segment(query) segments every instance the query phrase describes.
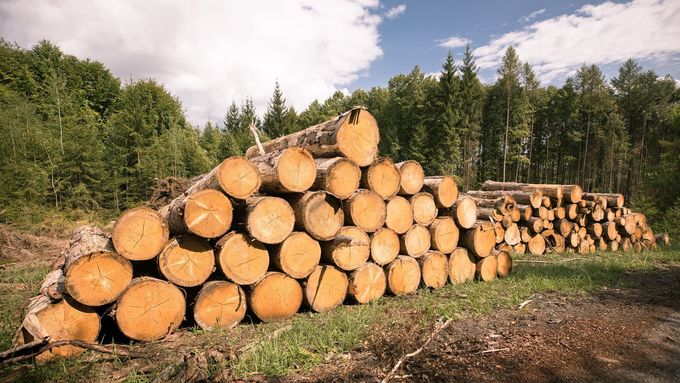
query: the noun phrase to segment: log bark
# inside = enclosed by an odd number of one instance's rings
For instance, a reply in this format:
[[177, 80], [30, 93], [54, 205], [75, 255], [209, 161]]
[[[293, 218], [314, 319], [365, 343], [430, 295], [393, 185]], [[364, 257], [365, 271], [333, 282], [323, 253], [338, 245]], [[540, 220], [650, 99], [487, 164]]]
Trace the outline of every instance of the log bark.
[[504, 278], [509, 276], [512, 270], [512, 259], [509, 252], [496, 250], [493, 250], [492, 253], [496, 257], [497, 261], [497, 277]]
[[495, 208], [499, 212], [504, 215], [510, 215], [515, 208], [516, 204], [515, 200], [511, 197], [506, 195], [495, 199], [475, 199], [478, 207]]
[[125, 211], [115, 223], [111, 235], [114, 247], [119, 254], [128, 259], [133, 260], [148, 260], [154, 258], [162, 251], [169, 239], [169, 230], [167, 222], [159, 213], [151, 209], [144, 207], [140, 207]]
[[399, 254], [400, 246], [399, 236], [392, 230], [388, 228], [382, 228], [371, 235], [370, 244], [370, 259], [376, 264], [382, 266], [392, 262], [397, 256]]
[[218, 265], [221, 271], [227, 279], [240, 285], [249, 285], [254, 283], [264, 276], [268, 269], [270, 260], [268, 251], [262, 243], [244, 233], [232, 231], [217, 241], [215, 245]]
[[275, 246], [270, 252], [270, 261], [276, 270], [281, 271], [296, 279], [307, 278], [319, 263], [321, 256], [321, 248], [319, 242], [314, 239], [305, 232], [293, 232], [280, 244]]
[[406, 233], [400, 236], [400, 253], [416, 258], [420, 257], [428, 251], [430, 247], [431, 241], [430, 233], [426, 227], [422, 225], [414, 224]]
[[215, 269], [215, 254], [211, 245], [207, 240], [191, 235], [184, 235], [172, 239], [166, 246], [157, 259], [159, 269], [162, 275], [169, 281], [179, 286], [186, 287], [194, 287], [202, 284], [208, 279]]
[[310, 153], [303, 148], [297, 147], [291, 147], [276, 151], [270, 152], [261, 156], [250, 158], [250, 160], [257, 168], [261, 177], [261, 189], [271, 193], [289, 193], [304, 192], [312, 187], [316, 179], [316, 163]]
[[530, 228], [533, 233], [536, 234], [540, 233], [543, 230], [544, 226], [544, 220], [538, 217], [532, 217], [526, 224], [527, 227]]
[[460, 233], [459, 230], [454, 221], [451, 217], [437, 217], [428, 228], [430, 232], [431, 242], [431, 248], [439, 251], [445, 254], [449, 254], [457, 247]]
[[457, 184], [454, 178], [449, 176], [438, 176], [436, 177], [425, 177], [422, 190], [428, 192], [434, 196], [438, 208], [449, 208], [453, 206], [458, 199], [458, 189]]
[[418, 224], [425, 225], [432, 223], [437, 216], [438, 212], [433, 196], [429, 193], [425, 192], [419, 192], [411, 197], [409, 199], [413, 212], [414, 221]]
[[467, 191], [466, 194], [472, 197], [482, 199], [496, 199], [507, 195], [513, 199], [516, 203], [530, 206], [534, 208], [540, 207], [542, 203], [543, 193], [539, 190], [530, 190], [526, 191], [516, 190], [482, 190], [478, 191]]
[[313, 185], [313, 189], [324, 190], [339, 199], [342, 200], [349, 198], [359, 187], [361, 176], [361, 170], [352, 160], [342, 157], [335, 157], [333, 158], [319, 158], [315, 159], [316, 167], [317, 168], [315, 181]]
[[623, 194], [613, 193], [583, 193], [583, 199], [588, 200], [595, 200], [596, 197], [603, 198], [606, 200], [607, 204], [606, 206], [621, 208], [624, 206], [625, 200]]
[[254, 285], [247, 293], [247, 297], [248, 305], [256, 316], [264, 322], [274, 322], [286, 319], [292, 317], [299, 309], [302, 304], [303, 298], [303, 293], [301, 285], [294, 279], [284, 273], [274, 272], [268, 272], [263, 278]]
[[392, 160], [388, 158], [379, 158], [368, 167], [362, 170], [362, 175], [360, 185], [363, 188], [371, 190], [384, 199], [388, 199], [394, 196], [399, 192], [401, 183], [400, 172], [395, 166]]
[[495, 243], [495, 232], [492, 224], [488, 222], [478, 222], [473, 229], [463, 231], [461, 238], [461, 243], [474, 255], [478, 257], [486, 257], [494, 247]]
[[372, 191], [364, 189], [359, 189], [349, 198], [343, 201], [343, 207], [345, 218], [345, 224], [356, 226], [366, 232], [371, 233], [376, 231], [385, 224], [386, 216], [386, 205], [383, 199], [379, 195]]
[[417, 259], [420, 266], [422, 282], [426, 287], [437, 289], [443, 288], [446, 284], [448, 277], [448, 260], [446, 255], [438, 251], [428, 251], [421, 257]]
[[489, 255], [477, 261], [476, 266], [476, 278], [482, 281], [487, 282], [497, 279], [498, 270], [498, 264], [496, 255], [490, 253]]
[[278, 197], [260, 196], [262, 197], [250, 197], [244, 203], [243, 221], [246, 229], [251, 236], [261, 242], [267, 244], [278, 244], [288, 237], [293, 230], [295, 222], [295, 215], [293, 209], [287, 201]]
[[244, 291], [239, 285], [225, 281], [211, 281], [204, 284], [198, 294], [194, 305], [193, 312], [194, 321], [203, 329], [232, 328], [242, 321], [246, 314], [246, 296]]
[[477, 208], [477, 220], [489, 220], [493, 222], [502, 222], [505, 216], [500, 213], [494, 208], [483, 207], [481, 208]]
[[393, 230], [398, 234], [404, 234], [413, 224], [413, 212], [410, 201], [400, 196], [395, 196], [388, 201], [386, 205], [386, 211], [385, 226]]
[[344, 222], [344, 214], [340, 200], [323, 191], [314, 191], [291, 197], [289, 201], [294, 212], [295, 216], [295, 227], [300, 230], [304, 230], [317, 240], [324, 241], [331, 240], [343, 226]]
[[546, 250], [550, 250], [550, 252], [554, 252], [559, 254], [564, 252], [566, 246], [565, 239], [560, 234], [556, 233], [552, 230], [546, 230], [541, 233], [546, 243]]
[[354, 299], [357, 303], [364, 304], [377, 300], [385, 294], [387, 283], [386, 276], [383, 268], [371, 262], [367, 262], [351, 273], [349, 279], [348, 295]]
[[400, 255], [392, 262], [386, 266], [387, 289], [391, 294], [399, 296], [414, 293], [417, 289], [420, 283], [421, 277], [420, 267], [417, 261], [412, 257]]
[[322, 258], [327, 262], [336, 266], [345, 271], [351, 271], [358, 268], [368, 260], [370, 253], [370, 240], [366, 232], [357, 227], [349, 226], [344, 226], [338, 233], [335, 239], [331, 241], [322, 243]]
[[492, 181], [488, 180], [483, 183], [482, 190], [502, 190], [509, 191], [516, 190], [528, 192], [532, 192], [537, 190], [541, 191], [544, 196], [549, 198], [562, 199], [564, 194], [564, 185], [548, 184], [532, 184], [524, 183], [504, 182]]
[[315, 312], [326, 312], [331, 310], [340, 305], [344, 300], [346, 296], [348, 288], [348, 277], [344, 272], [330, 265], [318, 265], [315, 269], [309, 276], [303, 284], [304, 300], [305, 305]]
[[654, 236], [657, 243], [658, 244], [665, 246], [669, 246], [670, 242], [670, 238], [668, 234], [669, 233], [661, 233]]
[[[334, 157], [339, 156], [346, 157], [352, 160], [359, 166], [367, 166], [372, 163], [376, 156], [378, 151], [377, 147], [380, 139], [377, 123], [374, 117], [365, 108], [355, 108], [330, 120], [289, 135], [277, 138], [261, 144], [265, 152], [278, 151], [285, 148], [297, 146], [305, 148], [316, 157]], [[259, 155], [258, 147], [254, 146], [247, 150], [246, 157], [251, 158]]]
[[615, 240], [618, 233], [617, 234], [616, 224], [613, 222], [607, 222], [603, 224], [602, 223], [603, 234], [605, 238], [606, 239], [610, 241]]
[[401, 195], [412, 195], [420, 192], [424, 184], [424, 172], [422, 166], [416, 161], [412, 160], [408, 160], [395, 164], [396, 168], [399, 170], [400, 176], [400, 188], [398, 194]]
[[150, 341], [160, 339], [171, 333], [179, 327], [185, 315], [186, 305], [184, 293], [177, 287], [171, 283], [150, 277], [141, 277], [133, 280], [131, 284], [118, 301], [115, 308], [115, 320], [122, 333], [131, 339], [141, 341]]
[[520, 219], [519, 221], [523, 222], [527, 222], [533, 215], [533, 211], [534, 211], [532, 207], [528, 205], [517, 205], [516, 209], [519, 213], [520, 215]]
[[173, 235], [179, 235], [191, 233], [206, 238], [215, 238], [225, 234], [231, 226], [233, 217], [233, 207], [231, 202], [228, 197], [218, 190], [210, 189], [204, 189], [193, 193], [180, 196], [164, 207], [159, 212], [168, 223], [170, 231]]
[[476, 264], [473, 256], [464, 248], [459, 247], [454, 250], [450, 256], [448, 271], [449, 279], [452, 284], [458, 284], [473, 281], [475, 276], [476, 268]]
[[554, 222], [554, 223], [557, 230], [563, 237], [567, 237], [571, 232], [573, 228], [573, 223], [570, 221], [566, 219], [559, 219]]

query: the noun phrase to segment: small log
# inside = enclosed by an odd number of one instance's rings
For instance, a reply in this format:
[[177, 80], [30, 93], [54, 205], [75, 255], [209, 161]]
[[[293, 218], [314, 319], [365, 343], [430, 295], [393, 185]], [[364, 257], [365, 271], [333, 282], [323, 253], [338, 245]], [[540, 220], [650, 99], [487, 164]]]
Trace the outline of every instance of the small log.
[[422, 166], [416, 161], [412, 160], [408, 160], [395, 164], [396, 168], [399, 170], [400, 176], [400, 188], [398, 194], [401, 195], [412, 195], [418, 193], [422, 188], [424, 184], [424, 172]]
[[572, 247], [573, 248], [578, 248], [581, 242], [581, 239], [577, 232], [573, 231], [564, 239], [567, 241], [568, 246]]
[[323, 191], [314, 191], [295, 196], [289, 199], [290, 203], [295, 215], [295, 227], [300, 230], [304, 230], [317, 240], [324, 241], [331, 240], [343, 226], [344, 222], [344, 214], [340, 200]]
[[390, 158], [379, 158], [368, 167], [362, 170], [362, 175], [360, 185], [363, 188], [371, 190], [384, 199], [388, 199], [396, 195], [400, 188], [400, 173]]
[[185, 235], [173, 238], [166, 246], [157, 259], [159, 269], [162, 275], [169, 281], [179, 286], [186, 287], [194, 287], [203, 284], [209, 277], [215, 269], [215, 254], [211, 245], [207, 240], [191, 235]]
[[233, 207], [229, 198], [220, 191], [212, 189], [205, 189], [186, 195], [182, 195], [158, 211], [168, 223], [170, 231], [173, 235], [179, 235], [191, 233], [206, 238], [215, 238], [225, 234], [231, 226], [233, 217]]
[[427, 287], [435, 289], [439, 289], [444, 287], [448, 278], [448, 260], [446, 255], [437, 251], [428, 251], [421, 257], [417, 259], [421, 269], [422, 283]]
[[602, 198], [606, 201], [607, 205], [612, 207], [623, 208], [625, 200], [623, 194], [613, 193], [583, 193], [583, 199], [593, 201], [597, 199]]
[[512, 270], [512, 259], [509, 252], [505, 251], [493, 250], [492, 253], [496, 257], [497, 261], [497, 277], [504, 278], [509, 276]]
[[430, 247], [431, 241], [430, 232], [425, 226], [414, 224], [406, 233], [400, 236], [400, 251], [402, 254], [406, 254], [412, 257], [417, 258], [425, 254]]
[[516, 209], [519, 213], [521, 222], [527, 222], [533, 215], [533, 209], [531, 206], [527, 205], [518, 205], [517, 204]]
[[348, 295], [354, 299], [357, 303], [364, 304], [377, 300], [384, 295], [387, 284], [386, 276], [383, 268], [369, 261], [352, 272], [349, 277]]
[[547, 220], [549, 215], [549, 209], [543, 206], [541, 206], [533, 212], [535, 217], [541, 218], [543, 220]]
[[519, 229], [517, 225], [518, 224], [513, 223], [505, 230], [504, 237], [505, 242], [512, 246], [519, 244], [521, 242], [521, 238]]
[[461, 243], [474, 255], [478, 257], [486, 257], [494, 247], [495, 243], [495, 234], [493, 225], [488, 222], [478, 222], [473, 229], [463, 231], [461, 237]]
[[283, 199], [278, 197], [262, 196], [249, 198], [245, 201], [244, 214], [244, 218], [245, 228], [252, 237], [265, 244], [278, 244], [288, 237], [293, 230], [295, 222], [295, 214], [290, 204]]
[[351, 226], [344, 226], [338, 233], [335, 239], [331, 241], [322, 243], [322, 258], [328, 262], [346, 271], [354, 270], [362, 265], [368, 260], [370, 252], [370, 240], [366, 232], [357, 227]]
[[504, 215], [500, 222], [503, 228], [506, 229], [512, 225], [514, 223], [511, 216], [509, 215]]
[[548, 211], [547, 220], [550, 221], [554, 221], [556, 217], [555, 216], [555, 211], [553, 209], [549, 209]]
[[438, 212], [433, 196], [429, 193], [425, 192], [420, 192], [409, 198], [413, 213], [414, 220], [417, 224], [426, 225], [432, 223], [437, 216]]
[[441, 212], [444, 215], [453, 217], [457, 225], [462, 229], [471, 229], [475, 224], [478, 216], [476, 203], [474, 199], [466, 196], [461, 196], [451, 208], [446, 209]]
[[520, 237], [522, 242], [524, 243], [528, 243], [532, 237], [531, 231], [530, 231], [528, 227], [520, 227]]
[[496, 250], [503, 251], [507, 251], [505, 252], [512, 253], [514, 248], [506, 243], [501, 243], [496, 246]]
[[386, 266], [387, 287], [389, 292], [397, 296], [414, 293], [417, 289], [420, 283], [421, 275], [420, 267], [417, 261], [411, 257], [400, 255], [392, 262]]
[[277, 271], [281, 271], [296, 279], [300, 279], [305, 278], [311, 274], [319, 263], [321, 256], [321, 248], [319, 242], [314, 239], [305, 232], [293, 232], [280, 244], [275, 246], [270, 253], [271, 255], [271, 263]]
[[527, 246], [525, 243], [521, 243], [521, 242], [512, 247], [513, 249], [513, 253], [518, 254], [525, 254], [526, 252]]
[[341, 200], [349, 198], [359, 187], [361, 176], [361, 170], [352, 160], [342, 157], [336, 157], [332, 158], [319, 158], [315, 159], [317, 169], [315, 181], [312, 188], [319, 190], [324, 190], [330, 194]]
[[548, 209], [552, 208], [553, 204], [551, 198], [544, 196], [542, 202], [542, 206]]
[[386, 213], [385, 226], [393, 230], [398, 234], [404, 234], [413, 224], [413, 211], [410, 202], [402, 196], [395, 196], [388, 201], [386, 205]]
[[619, 242], [614, 240], [608, 242], [608, 249], [612, 252], [614, 252], [618, 251], [619, 247]]
[[257, 167], [261, 177], [261, 189], [273, 193], [287, 193], [304, 192], [312, 187], [316, 179], [316, 163], [310, 153], [302, 147], [290, 147], [277, 151], [270, 152], [261, 156], [250, 158], [250, 161]]
[[453, 284], [459, 284], [474, 280], [476, 269], [476, 264], [473, 256], [464, 248], [458, 247], [451, 253], [448, 268], [449, 281]]
[[495, 243], [499, 244], [504, 242], [505, 233], [505, 229], [502, 224], [501, 222], [495, 222], [493, 225], [494, 229]]
[[607, 222], [601, 225], [604, 237], [608, 240], [610, 241], [615, 240], [618, 233], [617, 234], [616, 224], [613, 222]]
[[527, 247], [530, 254], [538, 256], [544, 254], [546, 249], [546, 243], [544, 237], [539, 234], [535, 234], [527, 243]]
[[438, 176], [436, 177], [425, 177], [424, 180], [423, 190], [433, 195], [438, 208], [451, 208], [458, 199], [458, 189], [457, 184], [454, 178], [449, 176]]
[[489, 220], [493, 222], [502, 222], [505, 216], [498, 212], [495, 208], [490, 208], [485, 207], [481, 208], [477, 208], [477, 220], [483, 220], [481, 221]]
[[565, 251], [566, 244], [564, 238], [560, 234], [556, 233], [552, 230], [546, 230], [541, 233], [546, 243], [546, 248], [551, 251], [559, 254]]
[[231, 281], [240, 285], [249, 285], [254, 283], [264, 276], [268, 269], [270, 260], [268, 252], [265, 246], [255, 239], [243, 233], [232, 231], [217, 241], [215, 245], [217, 257], [217, 262], [222, 273]]
[[498, 264], [496, 255], [490, 253], [489, 255], [477, 261], [476, 266], [476, 277], [477, 279], [485, 282], [489, 282], [497, 278], [498, 270]]
[[244, 291], [239, 285], [225, 281], [211, 281], [204, 284], [197, 296], [193, 311], [193, 316], [195, 321], [202, 329], [231, 328], [235, 326], [242, 321], [246, 313], [246, 296]]
[[432, 222], [428, 228], [430, 233], [431, 241], [431, 248], [439, 251], [445, 254], [449, 254], [457, 247], [460, 233], [452, 217], [438, 217]]
[[371, 233], [376, 231], [385, 224], [386, 216], [386, 204], [379, 195], [372, 191], [364, 189], [359, 189], [349, 198], [343, 201], [343, 206], [345, 218], [345, 224], [356, 226], [366, 232]]
[[178, 328], [183, 320], [186, 309], [186, 303], [184, 293], [177, 287], [171, 283], [150, 277], [135, 278], [130, 286], [123, 294], [117, 303], [115, 309], [115, 320], [122, 333], [131, 339], [141, 341], [149, 341], [161, 339]]
[[623, 217], [624, 221], [623, 228], [626, 235], [630, 235], [634, 233], [637, 225], [635, 215], [629, 214]]
[[571, 220], [575, 220], [578, 214], [578, 205], [576, 204], [566, 204], [565, 207], [566, 214], [565, 214], [567, 219]]
[[504, 215], [510, 215], [515, 208], [516, 204], [515, 200], [511, 196], [505, 195], [496, 199], [481, 199], [475, 198], [478, 207], [482, 207], [495, 208], [499, 212]]
[[570, 221], [566, 219], [559, 219], [554, 222], [554, 223], [557, 230], [563, 237], [567, 237], [572, 231], [573, 227], [573, 223]]
[[669, 246], [670, 242], [670, 238], [668, 234], [669, 233], [662, 233], [655, 235], [656, 244], [657, 243], [664, 246]]
[[247, 294], [248, 305], [256, 316], [264, 322], [273, 322], [283, 320], [292, 317], [299, 309], [303, 300], [303, 291], [301, 285], [294, 279], [284, 273], [274, 272], [268, 272], [263, 278], [254, 285]]
[[111, 235], [114, 247], [119, 254], [128, 259], [133, 260], [148, 260], [154, 258], [162, 251], [169, 239], [169, 231], [167, 222], [159, 213], [151, 209], [144, 207], [139, 207], [134, 209], [128, 210], [121, 215], [114, 225]]
[[563, 219], [567, 218], [566, 217], [566, 210], [565, 208], [560, 206], [560, 207], [553, 208], [553, 214], [556, 220]]
[[326, 312], [332, 310], [343, 302], [346, 296], [348, 288], [348, 278], [344, 272], [330, 265], [318, 265], [315, 269], [309, 276], [303, 284], [304, 300], [305, 305], [316, 312]]
[[382, 266], [392, 262], [397, 256], [399, 254], [400, 246], [399, 236], [392, 230], [388, 228], [382, 228], [371, 235], [370, 244], [370, 259], [376, 264]]

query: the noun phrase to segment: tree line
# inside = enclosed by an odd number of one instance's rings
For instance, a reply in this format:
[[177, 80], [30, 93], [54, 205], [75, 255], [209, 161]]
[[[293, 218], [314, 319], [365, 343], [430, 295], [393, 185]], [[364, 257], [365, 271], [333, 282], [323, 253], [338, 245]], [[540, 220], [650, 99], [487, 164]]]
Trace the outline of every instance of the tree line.
[[652, 218], [675, 204], [680, 213], [680, 186], [675, 180], [680, 171], [680, 91], [676, 82], [628, 60], [620, 68], [617, 76], [607, 81], [597, 65], [583, 65], [560, 86], [541, 85], [530, 64], [523, 62], [513, 48], [508, 46], [493, 84], [481, 83], [473, 54], [468, 46], [460, 64], [449, 51], [438, 76], [426, 75], [417, 65], [410, 73], [393, 76], [387, 86], [355, 91], [348, 95], [338, 91], [323, 102], [315, 101], [300, 113], [288, 105], [278, 82], [262, 118], [249, 98], [228, 105], [223, 121], [209, 122], [199, 129], [188, 124], [179, 100], [153, 79], [122, 83], [101, 63], [64, 54], [58, 47], [44, 40], [28, 50], [0, 39], [0, 126], [4, 139], [0, 141], [0, 171], [3, 175], [0, 192], [0, 221], [9, 221], [36, 208], [61, 210], [118, 211], [135, 206], [148, 198], [157, 180], [171, 176], [188, 178], [205, 172], [226, 157], [243, 153], [254, 142], [248, 127], [254, 121], [263, 140], [287, 134], [324, 121], [356, 105], [365, 105], [376, 118], [381, 130], [380, 154], [397, 160], [414, 159], [422, 163], [428, 174], [451, 174], [457, 177], [463, 189], [474, 189], [486, 179], [548, 183], [579, 183], [587, 190], [623, 193], [651, 213]]

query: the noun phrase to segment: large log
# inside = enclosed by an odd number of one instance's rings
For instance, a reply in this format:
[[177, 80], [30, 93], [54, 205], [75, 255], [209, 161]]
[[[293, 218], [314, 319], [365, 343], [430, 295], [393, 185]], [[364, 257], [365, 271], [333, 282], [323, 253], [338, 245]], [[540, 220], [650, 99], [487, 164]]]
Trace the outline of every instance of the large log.
[[400, 196], [395, 196], [388, 201], [386, 205], [386, 216], [384, 225], [399, 234], [404, 234], [413, 224], [413, 212], [410, 201]]
[[492, 250], [496, 242], [494, 228], [492, 224], [488, 222], [478, 222], [472, 229], [463, 231], [461, 237], [461, 243], [474, 255], [480, 257], [486, 257]]
[[457, 184], [454, 178], [449, 176], [438, 176], [434, 177], [425, 177], [424, 179], [423, 190], [433, 195], [438, 208], [450, 208], [458, 199], [458, 189]]
[[[316, 157], [331, 157], [342, 156], [350, 159], [360, 166], [368, 166], [375, 158], [377, 154], [377, 148], [380, 138], [377, 123], [374, 117], [365, 108], [355, 108], [330, 120], [289, 135], [271, 140], [262, 144], [263, 149], [267, 152], [278, 151], [285, 148], [297, 146], [305, 148]], [[246, 157], [251, 158], [259, 155], [258, 147], [252, 146], [246, 152]]]
[[324, 190], [337, 198], [342, 200], [348, 198], [358, 189], [361, 178], [361, 170], [352, 160], [342, 157], [335, 157], [333, 158], [319, 158], [315, 159], [317, 169], [315, 181], [312, 188]]
[[430, 233], [426, 227], [422, 225], [414, 224], [406, 233], [400, 236], [400, 252], [415, 258], [422, 256], [430, 247], [431, 242]]
[[490, 254], [485, 257], [478, 260], [476, 266], [476, 275], [477, 279], [487, 282], [497, 279], [498, 270], [498, 266], [497, 257], [495, 254]]
[[246, 311], [246, 298], [245, 293], [239, 285], [225, 281], [211, 281], [205, 283], [198, 294], [194, 305], [193, 312], [194, 321], [203, 329], [228, 328], [234, 327], [245, 317]]
[[398, 194], [403, 195], [412, 195], [417, 193], [422, 189], [424, 182], [424, 172], [422, 166], [416, 161], [412, 160], [408, 160], [398, 163], [395, 165], [399, 171], [400, 175], [400, 188]]
[[453, 206], [442, 211], [442, 215], [452, 216], [457, 225], [462, 229], [471, 229], [476, 223], [478, 214], [477, 213], [478, 208], [474, 199], [467, 196], [463, 196], [457, 200]]
[[271, 152], [261, 156], [251, 158], [250, 160], [257, 168], [261, 177], [261, 188], [265, 191], [276, 193], [287, 193], [302, 192], [306, 191], [312, 187], [316, 179], [316, 163], [310, 153], [303, 148], [297, 147], [291, 147], [278, 151]]
[[459, 284], [474, 280], [476, 270], [476, 266], [474, 258], [465, 248], [457, 247], [450, 256], [448, 267], [448, 271], [449, 279], [452, 284]]
[[544, 238], [541, 234], [537, 234], [533, 236], [527, 243], [527, 247], [531, 255], [544, 255], [546, 248], [546, 243]]
[[570, 221], [566, 219], [559, 219], [554, 222], [554, 224], [556, 229], [563, 237], [567, 237], [571, 232], [573, 228], [574, 224]]
[[422, 257], [418, 258], [418, 262], [421, 268], [421, 275], [423, 284], [427, 287], [435, 289], [439, 289], [445, 286], [448, 278], [448, 260], [446, 255], [438, 251], [427, 251]]
[[271, 252], [271, 263], [277, 270], [281, 271], [294, 278], [299, 279], [306, 278], [315, 268], [319, 263], [321, 256], [321, 248], [319, 242], [314, 239], [304, 232], [293, 232], [280, 244], [275, 246]]
[[264, 322], [273, 322], [278, 321], [292, 317], [299, 309], [303, 300], [303, 293], [301, 285], [294, 279], [284, 273], [274, 272], [269, 272], [247, 292], [248, 305], [256, 316]]
[[564, 194], [564, 190], [563, 185], [545, 184], [531, 184], [525, 183], [501, 182], [488, 180], [482, 185], [482, 190], [500, 190], [509, 191], [516, 190], [528, 192], [532, 192], [539, 189], [545, 197], [561, 200]]
[[243, 219], [246, 229], [252, 237], [265, 244], [276, 244], [282, 242], [293, 230], [295, 222], [295, 214], [290, 204], [283, 199], [278, 197], [260, 196], [262, 197], [250, 197], [245, 201]]
[[218, 190], [210, 189], [204, 189], [193, 193], [180, 196], [164, 207], [159, 212], [168, 223], [170, 231], [173, 235], [178, 235], [192, 233], [205, 238], [215, 238], [225, 234], [231, 226], [233, 217], [233, 208], [231, 202], [228, 197]]
[[418, 224], [425, 225], [429, 225], [437, 217], [438, 211], [433, 197], [430, 193], [424, 192], [420, 192], [410, 197], [410, 202], [413, 212], [414, 221]]
[[185, 235], [173, 238], [166, 246], [157, 259], [159, 269], [162, 275], [169, 281], [179, 286], [186, 287], [194, 287], [202, 284], [209, 278], [213, 271], [215, 266], [215, 254], [211, 245], [207, 240], [191, 235]]
[[167, 221], [157, 212], [144, 206], [125, 211], [115, 223], [111, 235], [114, 247], [119, 254], [128, 259], [133, 260], [148, 260], [154, 258], [162, 251], [169, 239], [169, 231]]
[[244, 199], [251, 196], [259, 190], [261, 180], [258, 170], [252, 163], [243, 157], [239, 156], [233, 156], [226, 159], [208, 173], [199, 177], [197, 181], [179, 197], [186, 196], [207, 189], [211, 189], [220, 190], [230, 196], [237, 199]]
[[217, 258], [217, 262], [222, 273], [231, 281], [240, 285], [248, 285], [256, 282], [265, 275], [268, 269], [270, 260], [268, 252], [266, 248], [262, 243], [243, 233], [232, 231], [223, 237], [215, 243]]
[[343, 302], [346, 296], [348, 288], [348, 278], [344, 272], [330, 265], [318, 265], [315, 269], [309, 276], [304, 283], [304, 303], [312, 310], [318, 312], [326, 312], [332, 310]]
[[145, 341], [158, 340], [171, 333], [178, 328], [183, 320], [186, 309], [186, 303], [184, 293], [177, 287], [171, 283], [150, 277], [135, 278], [131, 284], [118, 301], [115, 308], [115, 320], [121, 332], [129, 338], [134, 340]]
[[339, 231], [337, 236], [331, 241], [322, 243], [322, 256], [324, 260], [346, 271], [354, 270], [362, 265], [368, 260], [370, 252], [370, 240], [366, 232], [357, 227], [351, 226], [345, 226]]
[[382, 228], [371, 235], [370, 244], [370, 256], [372, 261], [376, 264], [382, 266], [392, 262], [397, 256], [399, 254], [400, 246], [399, 236], [392, 230], [388, 228]]
[[445, 254], [450, 254], [458, 245], [459, 236], [460, 232], [454, 221], [451, 217], [438, 217], [432, 222], [428, 228], [430, 232], [431, 242], [431, 248], [439, 251]]
[[625, 200], [623, 194], [613, 193], [583, 193], [583, 199], [588, 200], [594, 200], [598, 197], [603, 198], [607, 201], [607, 206], [621, 208], [625, 205], [624, 204]]
[[396, 195], [400, 188], [400, 182], [401, 182], [399, 170], [395, 166], [391, 159], [382, 157], [378, 159], [368, 167], [363, 169], [360, 185], [363, 188], [373, 191], [384, 199], [388, 199]]
[[410, 294], [416, 291], [420, 283], [421, 277], [420, 267], [417, 261], [412, 257], [400, 255], [392, 262], [386, 266], [387, 287], [389, 292], [397, 296], [402, 295]]
[[517, 190], [479, 190], [481, 191], [472, 190], [466, 192], [467, 195], [479, 199], [490, 199], [495, 200], [507, 195], [513, 199], [516, 203], [530, 206], [534, 208], [541, 207], [543, 194], [540, 190], [529, 190], [525, 191]]
[[313, 191], [292, 197], [289, 201], [294, 212], [295, 216], [295, 226], [297, 229], [304, 230], [317, 240], [324, 241], [331, 240], [343, 226], [344, 222], [344, 214], [340, 200], [323, 191]]
[[375, 232], [385, 223], [386, 217], [386, 205], [383, 199], [379, 195], [372, 191], [364, 189], [359, 189], [349, 198], [343, 201], [343, 206], [345, 217], [345, 224], [356, 226], [369, 233]]
[[377, 299], [384, 295], [387, 285], [386, 276], [383, 268], [369, 261], [351, 273], [349, 279], [348, 295], [361, 304], [368, 303]]
[[505, 251], [494, 250], [491, 252], [495, 255], [497, 262], [497, 276], [503, 278], [509, 276], [511, 272], [512, 268], [512, 259], [509, 252]]

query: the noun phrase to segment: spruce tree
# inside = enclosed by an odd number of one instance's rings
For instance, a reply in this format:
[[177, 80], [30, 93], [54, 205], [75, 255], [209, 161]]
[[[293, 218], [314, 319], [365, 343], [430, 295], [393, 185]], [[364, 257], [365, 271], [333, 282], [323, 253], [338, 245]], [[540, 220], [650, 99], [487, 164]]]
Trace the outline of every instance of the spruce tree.
[[504, 92], [505, 106], [505, 125], [503, 151], [503, 157], [502, 180], [506, 182], [506, 173], [507, 157], [509, 149], [509, 135], [510, 131], [512, 102], [518, 93], [520, 73], [521, 69], [519, 59], [513, 47], [509, 46], [506, 50], [501, 65], [498, 70], [499, 77], [498, 82]]
[[280, 89], [280, 86], [277, 80], [272, 97], [269, 102], [262, 126], [263, 131], [271, 138], [279, 137], [289, 133], [286, 119], [286, 115], [289, 113], [285, 103], [286, 102]]
[[479, 138], [481, 128], [484, 96], [483, 91], [484, 89], [477, 75], [477, 68], [469, 45], [468, 43], [465, 50], [462, 67], [461, 66], [460, 95], [461, 103], [460, 130], [463, 137], [462, 150], [463, 167], [462, 172], [463, 183], [466, 190], [471, 188], [476, 182], [478, 156]]
[[429, 135], [430, 161], [430, 169], [437, 174], [459, 175], [462, 162], [460, 147], [460, 98], [459, 91], [460, 83], [452, 52], [449, 51], [441, 71], [438, 83], [438, 91], [434, 99], [435, 113], [439, 114]]

